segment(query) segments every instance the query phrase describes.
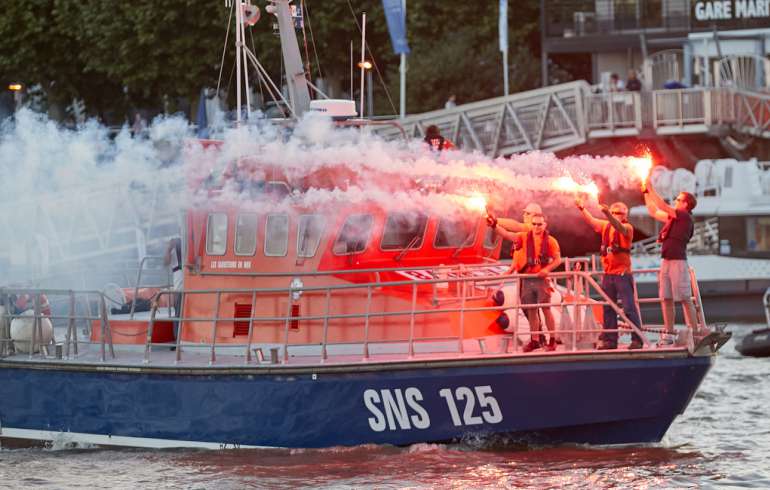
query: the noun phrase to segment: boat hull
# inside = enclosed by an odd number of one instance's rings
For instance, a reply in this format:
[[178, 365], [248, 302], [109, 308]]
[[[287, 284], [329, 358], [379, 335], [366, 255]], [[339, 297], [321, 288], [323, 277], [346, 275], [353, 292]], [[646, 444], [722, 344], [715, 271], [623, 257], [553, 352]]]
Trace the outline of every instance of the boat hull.
[[683, 412], [713, 362], [713, 356], [637, 357], [622, 354], [607, 356], [529, 359], [505, 358], [475, 360], [283, 369], [234, 368], [124, 368], [104, 366], [30, 366], [23, 362], [0, 362], [0, 437], [66, 441], [144, 447], [323, 447], [371, 443], [400, 445], [505, 436], [512, 442], [616, 444], [658, 442], [678, 414]]

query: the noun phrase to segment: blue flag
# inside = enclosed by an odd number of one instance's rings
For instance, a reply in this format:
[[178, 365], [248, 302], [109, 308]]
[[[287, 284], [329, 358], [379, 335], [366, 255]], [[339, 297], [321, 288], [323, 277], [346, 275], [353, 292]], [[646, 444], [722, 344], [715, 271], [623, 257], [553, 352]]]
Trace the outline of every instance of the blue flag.
[[402, 6], [402, 0], [382, 0], [387, 23], [394, 51], [397, 54], [408, 54], [410, 51], [406, 37], [406, 13]]
[[507, 0], [500, 0], [499, 7], [499, 48], [501, 52], [506, 52], [508, 49], [508, 19], [507, 10], [508, 4]]

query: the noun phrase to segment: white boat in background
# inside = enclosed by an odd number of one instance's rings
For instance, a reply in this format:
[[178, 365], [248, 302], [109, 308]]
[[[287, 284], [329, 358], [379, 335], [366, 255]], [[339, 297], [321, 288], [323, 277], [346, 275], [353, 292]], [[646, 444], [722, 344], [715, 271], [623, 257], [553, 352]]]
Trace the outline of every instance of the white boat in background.
[[[739, 161], [734, 159], [698, 160], [693, 173], [686, 169], [670, 170], [661, 166], [655, 167], [651, 176], [652, 185], [664, 199], [671, 200], [682, 190], [697, 196], [698, 204], [693, 213], [695, 220], [695, 232], [688, 248], [690, 264], [698, 276], [705, 308], [710, 318], [717, 320], [723, 319], [757, 321], [764, 318], [761, 297], [770, 285], [770, 163], [755, 160]], [[649, 216], [644, 205], [631, 208], [630, 215], [636, 228], [651, 237], [633, 244], [633, 262], [636, 269], [658, 268], [660, 261], [660, 247], [656, 240], [661, 226]], [[650, 276], [639, 277], [640, 291], [657, 287], [656, 277]]]

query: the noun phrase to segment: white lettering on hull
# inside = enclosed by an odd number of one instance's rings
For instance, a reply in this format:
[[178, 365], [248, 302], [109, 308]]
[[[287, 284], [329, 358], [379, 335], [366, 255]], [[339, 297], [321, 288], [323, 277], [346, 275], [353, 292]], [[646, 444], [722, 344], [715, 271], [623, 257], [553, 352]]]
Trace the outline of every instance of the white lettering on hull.
[[[403, 389], [366, 389], [363, 395], [364, 404], [371, 415], [368, 419], [369, 427], [376, 432], [418, 429], [426, 429], [430, 427], [430, 415], [420, 402], [424, 400], [422, 392], [414, 387]], [[496, 399], [493, 395], [491, 385], [471, 387], [460, 386], [455, 389], [445, 388], [439, 390], [438, 395], [445, 400], [452, 423], [456, 426], [476, 426], [484, 423], [497, 424], [503, 420], [502, 412]]]

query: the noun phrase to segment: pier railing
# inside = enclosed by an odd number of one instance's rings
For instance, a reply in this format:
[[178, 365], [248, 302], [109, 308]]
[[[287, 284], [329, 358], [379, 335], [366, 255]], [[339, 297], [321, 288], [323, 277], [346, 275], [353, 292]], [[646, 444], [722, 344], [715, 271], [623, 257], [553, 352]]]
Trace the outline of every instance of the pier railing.
[[[244, 364], [264, 364], [266, 353], [271, 352], [270, 363], [289, 363], [292, 355], [325, 362], [331, 352], [366, 361], [387, 351], [410, 359], [428, 353], [504, 354], [520, 353], [520, 336], [548, 334], [549, 330], [543, 327], [540, 333], [521, 328], [526, 321], [520, 313], [526, 308], [550, 308], [560, 311], [560, 323], [554, 333], [561, 336], [567, 351], [592, 349], [595, 336], [606, 331], [596, 324], [594, 310], [599, 307], [614, 311], [620, 320], [619, 334], [635, 332], [642, 340], [645, 348], [651, 347], [648, 331], [666, 335], [658, 326], [634, 325], [619, 306], [606, 295], [597, 281], [602, 272], [590, 269], [587, 262], [570, 259], [566, 271], [549, 274], [549, 278], [562, 297], [559, 301], [530, 305], [521, 305], [517, 296], [523, 282], [536, 276], [516, 274], [493, 274], [484, 271], [490, 266], [438, 267], [430, 272], [435, 278], [382, 281], [354, 284], [299, 286], [293, 281], [289, 287], [246, 289], [186, 290], [182, 293], [189, 298], [210, 298], [213, 315], [184, 314], [179, 318], [164, 318], [178, 323], [179, 331], [175, 344], [153, 342], [153, 333], [158, 324], [161, 299], [180, 293], [168, 290], [158, 291], [145, 328], [137, 333], [144, 338], [143, 363], [152, 363], [154, 350], [176, 346], [175, 361], [180, 362], [188, 349], [199, 354], [205, 349], [209, 365], [216, 365], [218, 352], [242, 357]], [[132, 350], [122, 351], [115, 345], [105, 295], [98, 291], [75, 292], [60, 290], [4, 289], [0, 293], [5, 305], [11, 305], [12, 295], [26, 294], [35, 300], [32, 313], [5, 315], [0, 332], [0, 356], [14, 355], [14, 345], [8, 327], [9, 320], [31, 316], [34, 323], [27, 356], [78, 360], [83, 352], [77, 346], [86, 344], [99, 362], [119, 363]], [[493, 352], [485, 346], [485, 338], [495, 333], [485, 331], [493, 317], [507, 311], [510, 323], [497, 351]], [[47, 319], [67, 328], [64, 343], [45, 340], [41, 326]], [[40, 306], [43, 295], [66, 298], [65, 313], [44, 314]], [[222, 314], [226, 305], [231, 307], [234, 297], [251, 298], [249, 313], [244, 316]], [[191, 344], [181, 342], [188, 328], [202, 328], [208, 332], [208, 340]], [[512, 287], [513, 301], [497, 306], [491, 300], [492, 293], [502, 286]], [[706, 330], [697, 283], [691, 274], [699, 330]], [[302, 312], [291, 307], [300, 303], [303, 296], [314, 296], [321, 308]], [[379, 307], [375, 297], [384, 295], [400, 298], [401, 307]], [[78, 329], [99, 328], [98, 341], [78, 340]], [[361, 300], [359, 311], [341, 311], [334, 308], [344, 297], [349, 302]], [[234, 343], [233, 325], [237, 322], [247, 326], [245, 339]], [[637, 304], [662, 304], [661, 297], [637, 298]], [[295, 340], [298, 325], [307, 330], [304, 340]], [[261, 303], [274, 305], [258, 312], [253, 308]], [[653, 269], [636, 271], [637, 274], [656, 274]], [[272, 326], [269, 338], [265, 339], [265, 325]], [[372, 273], [383, 273], [389, 270], [371, 269]], [[391, 330], [393, 334], [383, 337], [383, 330]], [[402, 272], [421, 269], [391, 269]], [[275, 310], [281, 304], [284, 311]]]

